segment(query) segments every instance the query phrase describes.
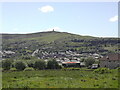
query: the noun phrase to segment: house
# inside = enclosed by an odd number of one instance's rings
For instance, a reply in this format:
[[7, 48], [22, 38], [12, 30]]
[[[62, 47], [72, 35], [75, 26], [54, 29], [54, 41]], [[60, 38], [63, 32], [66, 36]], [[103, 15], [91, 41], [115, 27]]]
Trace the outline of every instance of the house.
[[62, 62], [62, 66], [67, 67], [80, 67], [80, 62], [76, 60], [69, 60], [71, 61], [66, 61]]
[[91, 69], [97, 69], [99, 66], [99, 64], [92, 64]]
[[82, 67], [85, 67], [85, 62], [80, 62], [80, 66]]
[[118, 67], [120, 67], [120, 54], [116, 53], [112, 54], [109, 54], [105, 56], [104, 55], [101, 59], [100, 57], [100, 65], [99, 63], [100, 67], [106, 67], [107, 68], [114, 69]]

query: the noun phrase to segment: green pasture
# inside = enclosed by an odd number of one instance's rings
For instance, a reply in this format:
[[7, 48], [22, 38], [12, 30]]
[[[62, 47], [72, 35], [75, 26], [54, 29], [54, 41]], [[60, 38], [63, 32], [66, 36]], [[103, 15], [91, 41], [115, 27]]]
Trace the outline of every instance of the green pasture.
[[116, 68], [114, 71], [113, 69], [111, 73], [107, 73], [101, 74], [93, 73], [93, 71], [70, 70], [64, 71], [66, 70], [48, 70], [30, 71], [6, 71], [2, 73], [2, 87], [5, 88], [118, 88], [118, 72]]

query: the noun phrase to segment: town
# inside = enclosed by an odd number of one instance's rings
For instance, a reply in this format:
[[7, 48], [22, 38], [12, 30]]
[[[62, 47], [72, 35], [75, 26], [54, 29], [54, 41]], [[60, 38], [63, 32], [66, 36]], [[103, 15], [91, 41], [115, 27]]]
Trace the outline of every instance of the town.
[[[94, 69], [96, 69], [100, 67], [104, 67], [112, 69], [114, 69], [118, 67], [120, 67], [120, 58], [119, 60], [120, 54], [116, 53], [110, 53], [104, 56], [96, 53], [84, 53], [80, 54], [75, 52], [69, 51], [71, 50], [62, 52], [57, 52], [49, 53], [45, 51], [43, 52], [38, 49], [36, 50], [31, 54], [30, 53], [28, 57], [27, 55], [24, 59], [30, 59], [30, 57], [37, 57], [39, 61], [39, 59], [41, 59], [45, 61], [46, 62], [50, 60], [48, 59], [53, 59], [57, 61], [59, 65], [63, 66], [64, 67], [86, 67], [85, 60], [89, 58], [93, 59], [95, 61], [91, 64], [90, 64], [88, 68], [91, 69], [89, 68]], [[3, 60], [4, 60], [8, 57], [15, 56], [15, 52], [11, 51], [0, 51], [0, 55], [2, 59]]]

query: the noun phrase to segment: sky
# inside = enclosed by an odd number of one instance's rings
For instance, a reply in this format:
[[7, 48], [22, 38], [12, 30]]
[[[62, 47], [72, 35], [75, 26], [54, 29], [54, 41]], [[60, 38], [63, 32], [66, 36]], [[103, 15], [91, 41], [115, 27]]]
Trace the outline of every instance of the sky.
[[47, 31], [51, 31], [54, 29], [55, 31], [66, 32], [82, 35], [86, 35], [98, 37], [118, 37], [118, 3], [116, 2], [3, 2], [5, 3], [0, 3], [0, 10], [1, 10], [0, 14], [2, 23], [0, 23], [1, 28], [2, 26], [0, 33], [17, 33], [22, 34], [40, 32]]

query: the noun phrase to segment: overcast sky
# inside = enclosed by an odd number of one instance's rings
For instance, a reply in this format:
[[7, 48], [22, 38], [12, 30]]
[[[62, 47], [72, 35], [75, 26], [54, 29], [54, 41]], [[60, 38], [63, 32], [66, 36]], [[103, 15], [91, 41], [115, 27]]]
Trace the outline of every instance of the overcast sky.
[[49, 2], [44, 3], [40, 2], [32, 3], [34, 2], [18, 2], [16, 3], [13, 2], [9, 3], [4, 3], [0, 4], [3, 7], [0, 7], [2, 11], [2, 25], [1, 23], [2, 29], [0, 33], [32, 33], [36, 32], [49, 31], [53, 29], [53, 27], [56, 31], [67, 32], [82, 35], [87, 35], [101, 37], [117, 37], [118, 35], [118, 3], [116, 2], [70, 2], [60, 2], [52, 3], [54, 2], [48, 3]]

